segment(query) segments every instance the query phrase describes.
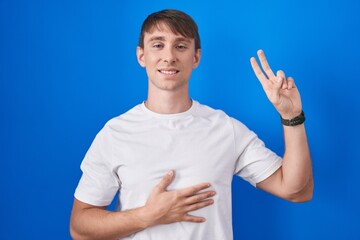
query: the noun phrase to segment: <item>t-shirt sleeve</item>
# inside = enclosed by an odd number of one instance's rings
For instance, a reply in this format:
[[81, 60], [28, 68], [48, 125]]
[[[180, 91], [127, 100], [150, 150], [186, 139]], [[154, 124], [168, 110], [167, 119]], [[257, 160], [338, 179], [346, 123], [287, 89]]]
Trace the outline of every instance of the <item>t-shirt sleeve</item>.
[[117, 192], [120, 188], [119, 179], [115, 171], [112, 166], [112, 149], [111, 136], [106, 126], [97, 134], [97, 135], [92, 143], [81, 164], [82, 175], [74, 195], [76, 199], [89, 204], [97, 206], [108, 206], [112, 201]]
[[282, 164], [282, 158], [280, 157], [269, 149], [265, 147], [265, 144], [258, 137], [255, 133], [251, 131], [243, 124], [236, 119], [232, 119], [234, 130], [235, 153], [237, 159], [234, 174], [242, 178], [247, 181], [254, 186], [258, 183], [264, 180], [273, 174], [276, 170], [280, 168]]

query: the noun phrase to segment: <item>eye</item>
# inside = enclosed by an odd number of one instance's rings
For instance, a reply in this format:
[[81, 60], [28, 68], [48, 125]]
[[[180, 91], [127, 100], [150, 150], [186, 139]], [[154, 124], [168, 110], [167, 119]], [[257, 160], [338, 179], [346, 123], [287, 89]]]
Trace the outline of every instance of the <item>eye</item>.
[[158, 43], [156, 44], [155, 45], [154, 43], [153, 48], [162, 48], [162, 44]]
[[181, 49], [182, 50], [188, 48], [184, 45], [180, 45], [176, 46], [177, 49]]

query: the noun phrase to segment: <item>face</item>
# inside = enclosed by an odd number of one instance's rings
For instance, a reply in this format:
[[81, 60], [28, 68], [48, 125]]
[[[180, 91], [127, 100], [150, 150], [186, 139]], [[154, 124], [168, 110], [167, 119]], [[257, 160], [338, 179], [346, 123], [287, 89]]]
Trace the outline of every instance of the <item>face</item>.
[[176, 91], [182, 89], [188, 89], [188, 83], [193, 69], [194, 69], [198, 66], [200, 59], [200, 48], [195, 52], [195, 46], [194, 39], [188, 38], [178, 34], [174, 34], [165, 24], [160, 24], [160, 28], [154, 27], [153, 31], [144, 35], [144, 48], [138, 47], [137, 50], [137, 56], [139, 64], [143, 67], [145, 67], [149, 80], [149, 90]]

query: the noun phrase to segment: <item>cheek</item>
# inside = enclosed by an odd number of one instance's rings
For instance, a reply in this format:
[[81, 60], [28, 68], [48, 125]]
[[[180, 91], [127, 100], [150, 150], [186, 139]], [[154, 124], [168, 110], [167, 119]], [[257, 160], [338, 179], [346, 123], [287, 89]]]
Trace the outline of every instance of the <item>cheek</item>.
[[146, 51], [144, 55], [144, 62], [147, 64], [151, 64], [155, 62], [157, 58], [158, 58], [156, 54], [152, 52]]

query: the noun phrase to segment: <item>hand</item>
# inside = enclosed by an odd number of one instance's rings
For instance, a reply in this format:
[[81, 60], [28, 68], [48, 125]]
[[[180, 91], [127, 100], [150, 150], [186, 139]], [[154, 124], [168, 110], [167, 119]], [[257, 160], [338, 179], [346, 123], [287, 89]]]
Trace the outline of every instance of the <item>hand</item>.
[[286, 78], [284, 71], [278, 70], [276, 76], [271, 69], [262, 50], [258, 50], [257, 52], [260, 62], [265, 74], [263, 72], [259, 66], [255, 58], [253, 57], [250, 59], [251, 65], [265, 92], [268, 98], [282, 117], [285, 119], [291, 119], [296, 117], [300, 115], [302, 110], [302, 105], [299, 91], [296, 87], [293, 78], [290, 77]]
[[174, 178], [174, 172], [170, 171], [161, 181], [158, 185], [155, 186], [143, 210], [142, 218], [146, 223], [147, 227], [159, 224], [167, 224], [181, 221], [194, 222], [200, 223], [205, 221], [205, 218], [189, 215], [189, 212], [200, 209], [213, 204], [213, 200], [209, 198], [215, 195], [214, 191], [199, 192], [210, 187], [210, 183], [201, 183], [190, 187], [172, 191], [168, 191], [166, 190]]

